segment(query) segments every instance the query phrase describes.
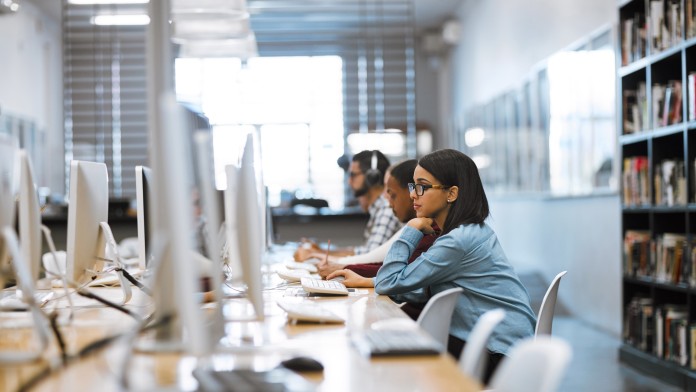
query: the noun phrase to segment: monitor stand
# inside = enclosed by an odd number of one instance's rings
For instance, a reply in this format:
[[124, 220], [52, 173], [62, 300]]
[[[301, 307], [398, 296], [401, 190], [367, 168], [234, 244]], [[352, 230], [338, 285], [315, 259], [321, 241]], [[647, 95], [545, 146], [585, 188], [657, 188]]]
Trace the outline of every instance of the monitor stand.
[[19, 243], [15, 231], [10, 227], [3, 227], [1, 235], [4, 240], [12, 260], [12, 264], [17, 276], [17, 286], [24, 294], [21, 298], [28, 306], [32, 316], [34, 327], [39, 339], [39, 347], [33, 351], [4, 351], [0, 352], [0, 364], [22, 363], [39, 360], [47, 350], [50, 334], [47, 318], [34, 299], [34, 282], [19, 250]]
[[[112, 261], [117, 267], [116, 273], [119, 279], [123, 294], [123, 299], [121, 304], [125, 304], [129, 302], [132, 296], [131, 284], [125, 276], [123, 271], [126, 267], [121, 260], [118, 250], [118, 246], [108, 223], [106, 222], [100, 222], [100, 234], [106, 241], [106, 245], [110, 248], [115, 259]], [[104, 247], [98, 246], [99, 251], [98, 258], [105, 260], [103, 252], [104, 252]], [[98, 239], [98, 244], [102, 243], [102, 241]]]

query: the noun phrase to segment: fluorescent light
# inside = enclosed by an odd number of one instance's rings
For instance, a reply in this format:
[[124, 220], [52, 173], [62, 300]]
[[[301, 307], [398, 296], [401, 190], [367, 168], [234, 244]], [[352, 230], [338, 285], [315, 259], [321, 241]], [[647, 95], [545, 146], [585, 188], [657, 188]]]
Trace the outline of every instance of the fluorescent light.
[[95, 25], [105, 26], [116, 25], [120, 25], [124, 26], [129, 25], [145, 25], [149, 24], [150, 20], [149, 16], [144, 14], [112, 14], [110, 15], [98, 15], [91, 18], [91, 23]]
[[149, 3], [149, 0], [68, 0], [68, 3], [76, 5], [99, 5], [120, 4], [145, 4]]

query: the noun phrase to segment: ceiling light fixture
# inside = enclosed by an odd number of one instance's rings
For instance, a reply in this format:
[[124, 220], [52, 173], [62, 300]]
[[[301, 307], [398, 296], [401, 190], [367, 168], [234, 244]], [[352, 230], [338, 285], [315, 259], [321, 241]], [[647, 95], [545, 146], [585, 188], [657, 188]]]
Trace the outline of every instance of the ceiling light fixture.
[[68, 0], [68, 4], [79, 5], [109, 5], [130, 4], [145, 4], [149, 3], [149, 0]]
[[97, 15], [91, 18], [90, 20], [93, 25], [106, 26], [112, 26], [116, 25], [123, 26], [128, 26], [145, 25], [149, 24], [150, 20], [149, 16], [144, 14], [104, 14], [102, 15]]

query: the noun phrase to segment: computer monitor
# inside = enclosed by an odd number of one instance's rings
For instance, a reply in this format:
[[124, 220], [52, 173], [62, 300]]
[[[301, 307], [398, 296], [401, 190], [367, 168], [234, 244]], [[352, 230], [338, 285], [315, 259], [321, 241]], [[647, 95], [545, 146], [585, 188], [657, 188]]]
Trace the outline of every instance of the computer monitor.
[[[261, 271], [262, 257], [265, 247], [264, 241], [265, 233], [262, 209], [260, 203], [262, 198], [258, 191], [254, 155], [254, 141], [253, 134], [248, 134], [244, 150], [237, 185], [233, 190], [237, 195], [236, 199], [238, 223], [237, 234], [237, 242], [242, 269], [243, 279], [247, 286], [247, 298], [251, 302], [258, 320], [264, 320], [264, 309], [262, 275]], [[235, 185], [228, 183], [228, 188]]]
[[40, 276], [41, 266], [41, 215], [39, 201], [34, 181], [33, 169], [30, 158], [25, 150], [20, 150], [19, 155], [20, 181], [18, 211], [18, 223], [20, 246], [21, 253], [23, 257], [24, 262], [28, 264], [28, 269], [33, 280], [38, 280]]
[[8, 135], [4, 134], [0, 134], [0, 228], [14, 225], [15, 212], [16, 174], [17, 153], [18, 149], [16, 140]]
[[137, 344], [138, 349], [144, 351], [185, 351], [198, 355], [209, 353], [214, 346], [206, 327], [205, 317], [200, 308], [200, 285], [199, 274], [191, 258], [193, 246], [192, 235], [193, 213], [191, 199], [191, 167], [193, 163], [191, 155], [191, 130], [187, 127], [183, 109], [176, 101], [172, 92], [157, 96], [157, 115], [162, 123], [152, 129], [150, 143], [152, 154], [152, 175], [153, 183], [151, 200], [157, 202], [149, 205], [148, 214], [152, 219], [152, 241], [148, 240], [153, 248], [152, 275], [150, 284], [152, 288], [156, 319], [161, 326], [154, 330], [154, 339], [141, 339]]
[[152, 173], [149, 167], [139, 165], [135, 167], [136, 188], [137, 218], [138, 251], [139, 255], [139, 266], [143, 271], [147, 268], [152, 257], [152, 250], [150, 246], [151, 225], [149, 221], [149, 211], [148, 206], [150, 202], [152, 183]]
[[[7, 227], [14, 227], [15, 209], [15, 189], [17, 143], [15, 139], [5, 134], [0, 134], [0, 229]], [[10, 257], [8, 247], [3, 236], [0, 234], [0, 268], [4, 270], [9, 268], [9, 263]], [[4, 274], [0, 274], [0, 290], [4, 287], [5, 283], [3, 278]]]
[[89, 271], [100, 271], [103, 266], [103, 260], [105, 253], [105, 237], [102, 232], [101, 222], [108, 222], [108, 174], [106, 165], [102, 163], [72, 160], [70, 166], [70, 174], [69, 193], [66, 272], [68, 279], [79, 284], [86, 283], [95, 276]]

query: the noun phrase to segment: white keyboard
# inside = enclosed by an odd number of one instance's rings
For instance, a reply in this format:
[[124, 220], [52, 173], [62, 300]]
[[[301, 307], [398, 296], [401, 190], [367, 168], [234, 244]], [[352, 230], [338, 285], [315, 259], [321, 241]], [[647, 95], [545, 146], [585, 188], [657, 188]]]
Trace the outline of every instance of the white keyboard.
[[[0, 310], [25, 310], [29, 308], [26, 303], [16, 295], [16, 292], [12, 291], [4, 291], [0, 293]], [[49, 300], [53, 298], [54, 294], [52, 291], [38, 291], [34, 293], [34, 299], [37, 304], [41, 307], [46, 304]]]
[[318, 270], [315, 264], [312, 264], [304, 262], [287, 261], [285, 264], [286, 268], [293, 270], [305, 270], [311, 273], [316, 273], [319, 271]]
[[309, 271], [301, 269], [295, 270], [284, 269], [280, 269], [276, 271], [276, 272], [279, 277], [289, 282], [299, 282], [302, 277], [309, 277], [310, 275]]
[[291, 303], [278, 302], [278, 306], [287, 312], [288, 318], [294, 321], [302, 321], [324, 323], [345, 323], [344, 319], [327, 309], [313, 302]]
[[302, 277], [301, 282], [302, 288], [309, 293], [321, 294], [338, 295], [348, 295], [349, 291], [343, 283], [336, 281], [332, 280], [326, 281], [328, 280], [315, 279], [307, 277]]

